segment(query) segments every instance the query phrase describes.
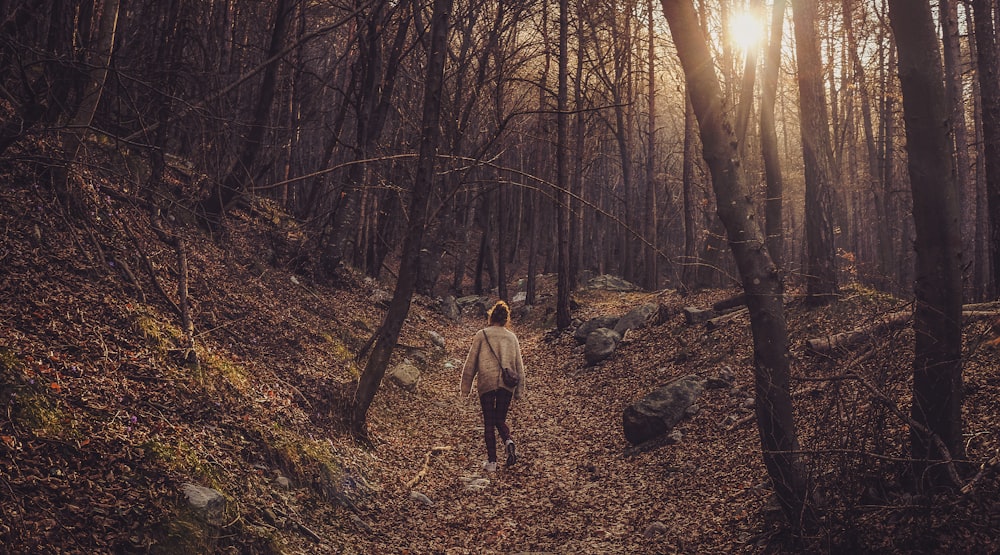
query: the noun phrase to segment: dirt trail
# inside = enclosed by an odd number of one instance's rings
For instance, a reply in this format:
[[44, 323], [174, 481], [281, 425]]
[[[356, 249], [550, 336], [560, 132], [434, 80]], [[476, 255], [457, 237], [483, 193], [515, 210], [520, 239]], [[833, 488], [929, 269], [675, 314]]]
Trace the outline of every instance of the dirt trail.
[[[479, 469], [485, 456], [478, 399], [459, 399], [459, 374], [471, 337], [478, 327], [473, 321], [443, 331], [448, 340], [446, 360], [454, 367], [426, 372], [415, 395], [384, 386], [373, 409], [371, 428], [382, 443], [373, 455], [380, 460], [378, 480], [384, 488], [362, 514], [375, 532], [356, 536], [359, 543], [346, 551], [361, 553], [656, 553], [703, 549], [720, 540], [696, 536], [716, 527], [693, 514], [681, 519], [676, 512], [695, 509], [703, 500], [675, 490], [680, 474], [704, 488], [697, 466], [676, 460], [678, 451], [666, 448], [632, 458], [623, 456], [626, 444], [621, 431], [622, 400], [635, 397], [632, 379], [619, 383], [600, 369], [581, 374], [582, 354], [573, 351], [572, 338], [564, 337], [551, 344], [542, 340], [543, 331], [531, 327], [511, 328], [519, 335], [527, 372], [529, 394], [515, 403], [508, 421], [518, 446], [518, 464], [487, 476]], [[428, 475], [411, 489], [429, 497], [433, 506], [411, 498], [405, 484], [419, 472], [426, 453], [438, 445], [454, 449], [431, 458]], [[461, 477], [484, 476], [491, 481], [484, 491], [467, 491]], [[654, 521], [662, 523], [661, 529], [647, 538], [644, 533]], [[696, 445], [688, 448], [696, 461], [701, 449]], [[712, 490], [713, 499], [720, 488], [718, 483]]]

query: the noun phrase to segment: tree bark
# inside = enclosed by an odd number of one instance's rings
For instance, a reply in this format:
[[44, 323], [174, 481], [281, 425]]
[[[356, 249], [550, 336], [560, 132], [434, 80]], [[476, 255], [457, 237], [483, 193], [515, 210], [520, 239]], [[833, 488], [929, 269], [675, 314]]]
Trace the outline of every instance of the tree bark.
[[203, 203], [202, 207], [210, 225], [217, 226], [230, 202], [242, 193], [253, 178], [251, 172], [266, 133], [277, 86], [277, 72], [280, 65], [277, 54], [282, 50], [287, 28], [286, 0], [278, 0], [275, 8], [274, 25], [266, 58], [272, 60], [265, 70], [258, 99], [253, 112], [253, 120], [248, 134], [241, 147], [240, 153], [225, 176]]
[[944, 77], [934, 22], [928, 0], [889, 0], [890, 16], [899, 58], [899, 74], [902, 92], [916, 239], [914, 328], [915, 340], [912, 418], [941, 439], [950, 453], [940, 453], [931, 436], [923, 429], [911, 427], [911, 444], [918, 481], [927, 478], [934, 485], [948, 485], [950, 478], [932, 467], [932, 463], [963, 456], [962, 419], [961, 309], [962, 299], [960, 228], [958, 213], [958, 191], [953, 172]]
[[[76, 161], [81, 147], [87, 135], [101, 99], [113, 54], [119, 11], [119, 0], [108, 0], [102, 8], [99, 24], [96, 49], [89, 57], [91, 67], [81, 103], [69, 123], [69, 131], [63, 134], [63, 148], [66, 158], [66, 165], [59, 168], [53, 173], [55, 189], [67, 202], [73, 212], [80, 214], [84, 212], [81, 195], [69, 182], [70, 168]], [[81, 25], [85, 25], [85, 19], [81, 18]]]
[[806, 276], [807, 302], [814, 305], [825, 304], [834, 300], [837, 293], [837, 283], [832, 213], [832, 155], [826, 103], [823, 85], [823, 68], [816, 31], [818, 0], [792, 0], [793, 10], [800, 107], [800, 124], [805, 172], [805, 216], [807, 261]]
[[658, 210], [655, 166], [656, 154], [656, 86], [654, 30], [654, 0], [648, 0], [648, 23], [647, 27], [648, 37], [648, 128], [646, 169], [646, 190], [645, 237], [646, 241], [645, 250], [645, 286], [647, 290], [654, 291], [659, 289], [659, 277], [657, 252], [658, 248], [657, 217]]
[[685, 74], [694, 110], [700, 126], [704, 157], [711, 171], [720, 217], [726, 227], [730, 246], [740, 272], [750, 314], [755, 356], [755, 387], [757, 398], [756, 411], [764, 461], [784, 513], [793, 526], [807, 524], [812, 520], [806, 512], [807, 491], [805, 474], [798, 456], [798, 444], [793, 419], [789, 383], [788, 337], [783, 306], [783, 283], [765, 247], [765, 239], [757, 222], [751, 197], [742, 180], [735, 138], [723, 110], [723, 97], [706, 39], [698, 23], [694, 7], [690, 0], [662, 0], [663, 7]]
[[970, 0], [974, 18], [974, 28], [977, 54], [976, 58], [981, 98], [981, 115], [987, 199], [991, 245], [989, 251], [993, 254], [991, 264], [992, 269], [990, 293], [995, 297], [1000, 295], [1000, 255], [995, 254], [1000, 247], [1000, 77], [999, 73], [1000, 56], [997, 51], [996, 32], [993, 22], [992, 3], [988, 0]]
[[383, 323], [379, 328], [371, 355], [359, 380], [352, 408], [351, 426], [353, 435], [360, 440], [368, 441], [367, 412], [385, 373], [392, 352], [409, 309], [419, 268], [419, 255], [428, 215], [428, 207], [434, 184], [435, 159], [440, 139], [440, 120], [441, 98], [449, 18], [452, 8], [452, 0], [435, 0], [431, 25], [431, 41], [427, 65], [427, 78], [425, 83], [420, 145], [417, 169], [410, 201], [410, 213], [396, 288]]
[[783, 181], [775, 123], [775, 104], [781, 57], [781, 48], [786, 0], [775, 0], [772, 7], [770, 39], [763, 69], [760, 123], [761, 148], [764, 165], [766, 185], [765, 216], [765, 231], [768, 251], [773, 261], [780, 269], [783, 265], [784, 249], [783, 218]]
[[[959, 187], [962, 246], [963, 258], [972, 261], [975, 257], [974, 251], [976, 187], [969, 174], [970, 161], [964, 99], [963, 98], [964, 82], [960, 58], [959, 34], [957, 8], [957, 0], [939, 0], [939, 17], [942, 24], [942, 43], [947, 101], [950, 115], [954, 158], [955, 175]], [[975, 273], [970, 273], [966, 281], [966, 291], [977, 300], [981, 300], [984, 292], [978, 289]]]
[[568, 0], [559, 0], [559, 34], [557, 130], [556, 160], [557, 170], [557, 235], [558, 247], [557, 258], [558, 262], [556, 324], [558, 329], [566, 329], [571, 323], [570, 296], [569, 223], [570, 196], [568, 188], [569, 184], [568, 167], [568, 116], [567, 112], [568, 102]]

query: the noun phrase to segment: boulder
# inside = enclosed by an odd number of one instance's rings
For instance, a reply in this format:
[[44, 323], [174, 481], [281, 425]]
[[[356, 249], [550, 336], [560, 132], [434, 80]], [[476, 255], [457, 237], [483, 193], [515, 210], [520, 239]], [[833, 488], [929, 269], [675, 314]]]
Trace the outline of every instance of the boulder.
[[214, 518], [221, 516], [225, 508], [226, 502], [225, 497], [218, 491], [214, 489], [197, 485], [192, 483], [183, 483], [181, 488], [190, 506], [205, 517]]
[[684, 418], [689, 407], [696, 402], [704, 388], [704, 383], [698, 376], [688, 375], [674, 380], [658, 388], [623, 410], [623, 423], [624, 435], [629, 442], [636, 445], [668, 433]]
[[438, 309], [440, 313], [451, 320], [456, 321], [460, 318], [461, 311], [457, 302], [454, 296], [448, 295], [439, 301]]
[[637, 329], [645, 327], [654, 320], [658, 313], [658, 305], [654, 303], [646, 303], [634, 309], [618, 320], [613, 329], [620, 335], [624, 336], [625, 332], [632, 329]]
[[689, 306], [682, 309], [683, 315], [684, 313], [686, 323], [689, 325], [694, 325], [706, 322], [716, 315], [713, 310], [706, 310]]
[[440, 350], [444, 350], [446, 346], [446, 342], [444, 337], [439, 333], [430, 329], [426, 334], [428, 338], [435, 347]]
[[605, 328], [614, 329], [619, 319], [611, 316], [600, 316], [591, 319], [576, 328], [573, 335], [574, 339], [580, 344], [585, 344], [590, 333], [599, 328]]
[[588, 365], [593, 365], [609, 357], [613, 352], [622, 338], [620, 334], [613, 330], [608, 328], [598, 328], [589, 334], [587, 338], [584, 354], [585, 359]]
[[394, 383], [403, 389], [409, 391], [415, 391], [421, 375], [420, 370], [415, 366], [408, 362], [403, 362], [391, 369], [387, 375], [390, 381]]
[[639, 287], [619, 277], [610, 275], [600, 275], [587, 281], [587, 288], [592, 289], [598, 289], [619, 292], [640, 291]]
[[732, 370], [729, 366], [724, 366], [715, 374], [709, 377], [706, 382], [706, 387], [709, 389], [727, 389], [733, 387], [735, 380], [735, 376]]

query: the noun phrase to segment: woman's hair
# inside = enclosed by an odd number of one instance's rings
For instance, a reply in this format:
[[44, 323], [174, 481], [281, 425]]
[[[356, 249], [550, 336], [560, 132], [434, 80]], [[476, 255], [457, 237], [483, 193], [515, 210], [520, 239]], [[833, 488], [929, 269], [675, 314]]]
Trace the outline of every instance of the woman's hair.
[[499, 300], [495, 304], [487, 313], [489, 323], [491, 324], [505, 326], [510, 322], [510, 309], [506, 302]]

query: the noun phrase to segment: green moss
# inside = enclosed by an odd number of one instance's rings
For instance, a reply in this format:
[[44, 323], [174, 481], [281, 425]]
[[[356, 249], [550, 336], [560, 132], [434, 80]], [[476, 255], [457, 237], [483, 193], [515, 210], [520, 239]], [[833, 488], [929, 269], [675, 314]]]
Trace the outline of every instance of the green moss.
[[205, 354], [203, 353], [198, 356], [201, 361], [201, 371], [205, 377], [217, 377], [240, 393], [246, 394], [251, 389], [252, 384], [244, 366], [218, 356], [213, 354]]

